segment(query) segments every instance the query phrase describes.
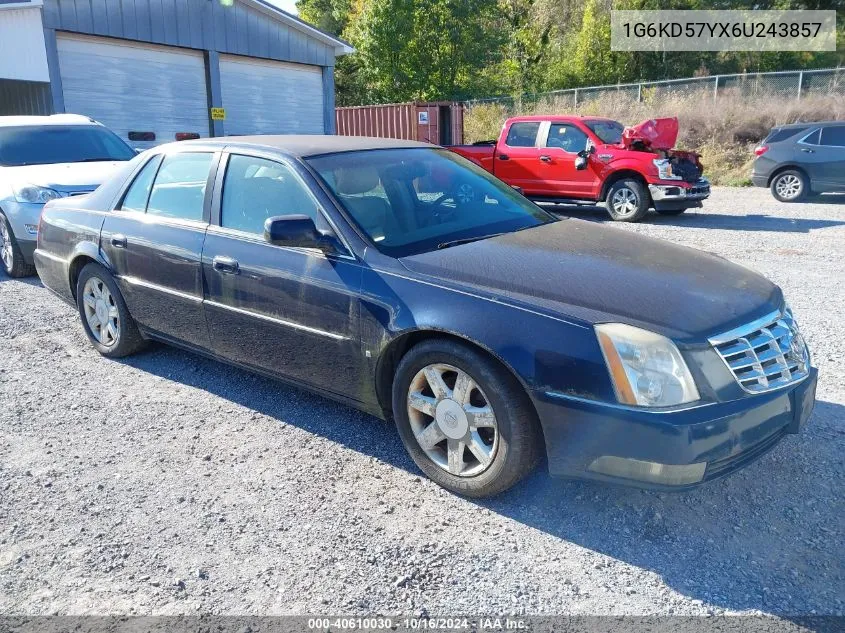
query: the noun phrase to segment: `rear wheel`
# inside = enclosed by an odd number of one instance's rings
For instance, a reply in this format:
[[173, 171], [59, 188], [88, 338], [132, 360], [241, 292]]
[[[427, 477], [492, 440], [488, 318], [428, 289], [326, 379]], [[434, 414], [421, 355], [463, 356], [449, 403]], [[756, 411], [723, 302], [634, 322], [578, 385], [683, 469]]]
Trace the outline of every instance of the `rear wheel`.
[[611, 217], [614, 221], [633, 222], [638, 222], [648, 213], [650, 199], [645, 187], [640, 181], [630, 178], [626, 178], [613, 183], [607, 195], [606, 207]]
[[393, 387], [393, 412], [401, 438], [411, 457], [429, 478], [450, 491], [470, 497], [492, 496], [510, 488], [534, 468], [541, 456], [541, 434], [535, 413], [521, 385], [497, 363], [470, 347], [446, 340], [430, 340], [413, 347], [403, 358], [397, 370]]
[[36, 272], [34, 265], [26, 263], [10, 226], [5, 216], [0, 212], [0, 262], [2, 262], [2, 266], [7, 275], [13, 278], [20, 278], [34, 275]]
[[101, 265], [93, 262], [85, 265], [78, 278], [76, 291], [77, 305], [85, 332], [93, 346], [104, 356], [115, 358], [127, 356], [141, 349], [145, 342], [128, 310], [121, 294], [110, 273]]
[[772, 194], [778, 201], [785, 202], [797, 202], [802, 200], [809, 194], [809, 184], [806, 177], [802, 172], [795, 170], [787, 170], [778, 174], [772, 179], [770, 187]]

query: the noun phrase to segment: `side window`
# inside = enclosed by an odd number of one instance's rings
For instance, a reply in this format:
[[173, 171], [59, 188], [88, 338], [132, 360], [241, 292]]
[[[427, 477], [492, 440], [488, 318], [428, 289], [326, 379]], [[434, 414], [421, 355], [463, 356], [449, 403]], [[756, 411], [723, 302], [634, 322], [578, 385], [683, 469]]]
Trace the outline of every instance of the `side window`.
[[147, 208], [148, 214], [171, 218], [198, 221], [202, 221], [205, 191], [213, 156], [211, 153], [186, 153], [168, 154], [163, 160], [152, 187]]
[[123, 211], [133, 211], [143, 213], [146, 209], [154, 177], [160, 161], [160, 156], [155, 156], [143, 167], [126, 193], [120, 208]]
[[550, 127], [546, 147], [563, 149], [565, 152], [576, 153], [586, 149], [588, 137], [584, 132], [575, 126], [570, 124], [561, 124], [553, 123]]
[[265, 220], [272, 216], [295, 214], [304, 214], [313, 218], [317, 224], [320, 220], [316, 203], [304, 185], [286, 165], [261, 158], [241, 155], [230, 155], [223, 186], [221, 209], [221, 226], [251, 233], [263, 234]]
[[512, 124], [508, 132], [505, 143], [511, 147], [534, 147], [540, 126], [540, 122], [518, 122]]
[[806, 144], [813, 145], [819, 145], [820, 131], [821, 130], [817, 129], [805, 138], [802, 142]]
[[825, 127], [822, 132], [821, 137], [821, 144], [823, 145], [841, 147], [845, 147], [845, 126], [835, 126], [833, 127]]

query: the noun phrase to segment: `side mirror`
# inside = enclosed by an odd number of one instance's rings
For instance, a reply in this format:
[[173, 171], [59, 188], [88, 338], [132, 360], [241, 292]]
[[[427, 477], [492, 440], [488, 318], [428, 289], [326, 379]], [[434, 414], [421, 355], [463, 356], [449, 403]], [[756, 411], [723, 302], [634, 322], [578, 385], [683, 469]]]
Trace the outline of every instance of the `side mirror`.
[[337, 252], [336, 239], [333, 235], [328, 235], [318, 230], [312, 218], [302, 214], [269, 217], [264, 223], [264, 238], [268, 243], [280, 246], [307, 248], [316, 248], [326, 253]]
[[587, 156], [583, 155], [584, 154], [579, 154], [575, 159], [574, 165], [577, 171], [586, 170], [588, 162]]

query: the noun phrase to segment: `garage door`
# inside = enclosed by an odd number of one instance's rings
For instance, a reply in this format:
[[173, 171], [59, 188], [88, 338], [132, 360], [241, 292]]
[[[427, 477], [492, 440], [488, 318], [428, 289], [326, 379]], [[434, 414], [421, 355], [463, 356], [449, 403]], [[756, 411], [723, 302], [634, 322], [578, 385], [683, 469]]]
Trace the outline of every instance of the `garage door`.
[[227, 55], [220, 55], [220, 70], [222, 99], [226, 112], [224, 125], [225, 135], [268, 134], [324, 134], [322, 73], [320, 67], [263, 60]]
[[[206, 138], [209, 134], [209, 121], [204, 59], [202, 53], [180, 48], [150, 45], [120, 40], [59, 34], [57, 38], [60, 71], [66, 112], [87, 115], [105, 124], [134, 147], [146, 147], [175, 140], [175, 134], [181, 132], [196, 133]], [[129, 139], [129, 132], [153, 132], [156, 140], [146, 142]]]

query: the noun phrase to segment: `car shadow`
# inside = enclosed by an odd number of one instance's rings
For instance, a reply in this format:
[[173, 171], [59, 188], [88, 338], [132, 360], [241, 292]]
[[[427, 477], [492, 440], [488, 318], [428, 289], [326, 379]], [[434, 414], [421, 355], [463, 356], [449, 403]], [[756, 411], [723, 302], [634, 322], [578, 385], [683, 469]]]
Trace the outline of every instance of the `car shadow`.
[[[661, 493], [551, 478], [542, 468], [508, 492], [494, 499], [470, 502], [554, 537], [658, 574], [666, 584], [682, 595], [727, 609], [752, 609], [784, 615], [801, 613], [809, 604], [821, 614], [832, 609], [833, 596], [841, 595], [842, 541], [839, 527], [844, 511], [841, 461], [845, 406], [819, 401], [809, 427], [799, 436], [789, 436], [773, 451], [735, 475], [684, 493]], [[120, 361], [141, 370], [203, 390], [281, 422], [287, 423], [414, 474], [421, 474], [404, 449], [392, 425], [338, 403], [267, 378], [161, 345], [153, 345], [148, 351]]]
[[[743, 231], [753, 231], [807, 233], [813, 230], [845, 225], [845, 221], [805, 218], [791, 218], [771, 216], [763, 214], [734, 215], [710, 214], [705, 211], [689, 210], [678, 216], [663, 216], [651, 211], [640, 223], [643, 224], [668, 225], [691, 228], [700, 228]], [[591, 221], [613, 223], [604, 207], [588, 206], [544, 206], [543, 208], [558, 216], [569, 217]]]

